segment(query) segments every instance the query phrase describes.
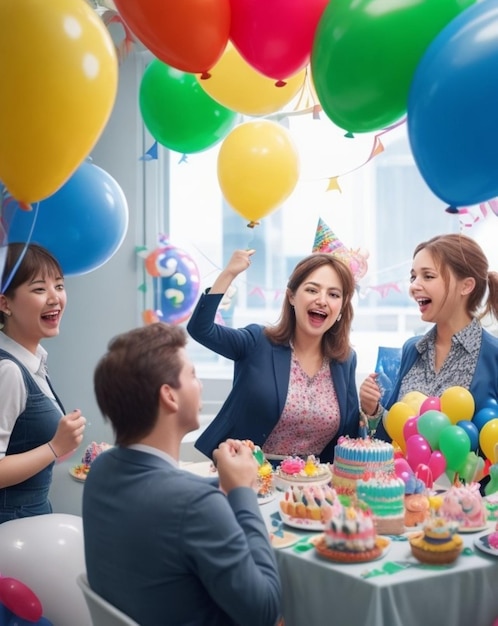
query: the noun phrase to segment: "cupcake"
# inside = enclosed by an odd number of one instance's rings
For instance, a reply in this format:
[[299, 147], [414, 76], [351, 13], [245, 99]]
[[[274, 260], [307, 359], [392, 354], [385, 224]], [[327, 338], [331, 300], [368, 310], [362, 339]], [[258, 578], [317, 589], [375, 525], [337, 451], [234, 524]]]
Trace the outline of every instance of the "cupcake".
[[456, 532], [458, 527], [458, 523], [450, 522], [440, 517], [436, 517], [427, 521], [422, 531], [411, 535], [409, 541], [412, 553], [415, 558], [423, 563], [440, 565], [453, 563], [457, 558], [462, 550], [463, 546], [463, 540]]

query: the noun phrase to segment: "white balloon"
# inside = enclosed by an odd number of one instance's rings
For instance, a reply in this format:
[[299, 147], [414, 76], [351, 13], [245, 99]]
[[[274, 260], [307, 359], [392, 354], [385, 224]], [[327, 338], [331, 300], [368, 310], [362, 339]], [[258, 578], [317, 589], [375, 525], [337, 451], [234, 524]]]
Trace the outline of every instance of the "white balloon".
[[92, 626], [91, 618], [83, 595], [76, 581], [77, 576], [85, 570], [84, 548], [82, 518], [74, 515], [56, 513], [13, 520], [0, 524], [0, 571], [3, 576], [15, 578], [29, 587], [38, 597], [42, 605], [44, 617], [52, 622], [53, 626]]

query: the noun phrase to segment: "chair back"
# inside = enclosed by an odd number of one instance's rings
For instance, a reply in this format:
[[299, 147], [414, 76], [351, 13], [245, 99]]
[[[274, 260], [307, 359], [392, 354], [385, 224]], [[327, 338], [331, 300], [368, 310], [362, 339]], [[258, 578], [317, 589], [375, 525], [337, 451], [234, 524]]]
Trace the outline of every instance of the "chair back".
[[85, 572], [77, 576], [77, 583], [83, 592], [91, 617], [93, 626], [140, 626], [139, 624], [107, 601], [90, 588]]

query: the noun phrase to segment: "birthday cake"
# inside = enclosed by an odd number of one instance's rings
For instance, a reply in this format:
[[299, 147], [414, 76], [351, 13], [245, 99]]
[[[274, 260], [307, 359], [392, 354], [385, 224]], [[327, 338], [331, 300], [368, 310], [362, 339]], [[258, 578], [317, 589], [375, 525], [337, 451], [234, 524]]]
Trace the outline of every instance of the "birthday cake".
[[394, 474], [377, 473], [376, 475], [371, 477], [367, 475], [357, 481], [356, 494], [359, 500], [365, 503], [372, 511], [377, 533], [380, 534], [393, 535], [402, 534], [404, 530], [405, 507], [404, 503], [405, 495], [405, 482]]
[[423, 563], [439, 565], [449, 564], [456, 560], [463, 547], [463, 540], [456, 532], [458, 528], [458, 522], [452, 522], [440, 517], [434, 517], [427, 521], [422, 532], [413, 534], [409, 539], [410, 546], [414, 557]]
[[443, 494], [443, 500], [440, 509], [440, 515], [448, 520], [457, 522], [460, 532], [469, 531], [475, 529], [482, 529], [486, 525], [488, 515], [485, 502], [480, 492], [480, 487], [479, 483], [473, 483], [466, 485], [454, 485]]
[[352, 501], [334, 509], [331, 519], [327, 522], [323, 538], [317, 542], [315, 547], [320, 555], [339, 562], [362, 562], [372, 560], [381, 556], [383, 549], [389, 541], [377, 536], [374, 520], [371, 510], [360, 503]]
[[73, 477], [83, 482], [86, 478], [93, 462], [98, 455], [112, 447], [112, 445], [104, 442], [98, 443], [94, 441], [86, 447], [86, 448], [82, 457], [81, 463], [71, 468], [70, 472]]
[[293, 485], [302, 486], [307, 484], [320, 485], [325, 485], [331, 482], [331, 472], [328, 465], [320, 463], [319, 459], [313, 455], [309, 455], [306, 459], [296, 456], [290, 456], [282, 460], [275, 472], [276, 484], [280, 489], [285, 491], [288, 487]]
[[379, 472], [384, 473], [390, 473], [394, 471], [394, 449], [391, 443], [371, 438], [362, 439], [358, 438], [340, 437], [335, 448], [332, 475], [332, 484], [339, 494], [353, 495], [356, 491], [357, 481], [361, 479], [367, 471], [372, 476]]
[[301, 487], [295, 486], [290, 487], [285, 491], [284, 496], [280, 502], [280, 509], [283, 514], [295, 519], [306, 519], [318, 521], [324, 523], [331, 519], [335, 507], [341, 506], [338, 499], [337, 494], [330, 486], [310, 485]]

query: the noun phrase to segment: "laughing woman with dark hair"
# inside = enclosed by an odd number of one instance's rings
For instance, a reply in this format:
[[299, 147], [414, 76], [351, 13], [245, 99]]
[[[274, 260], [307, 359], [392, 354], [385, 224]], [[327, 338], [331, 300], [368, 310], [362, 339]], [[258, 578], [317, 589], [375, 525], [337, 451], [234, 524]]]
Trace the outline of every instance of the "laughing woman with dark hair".
[[66, 305], [66, 295], [62, 271], [58, 262], [46, 249], [34, 244], [13, 243], [8, 245], [0, 291], [0, 523], [14, 519], [53, 512], [48, 496], [55, 459], [76, 449], [81, 443], [86, 420], [78, 409], [67, 415], [51, 386], [46, 372], [46, 351], [40, 344], [40, 340], [58, 335], [60, 322]]

